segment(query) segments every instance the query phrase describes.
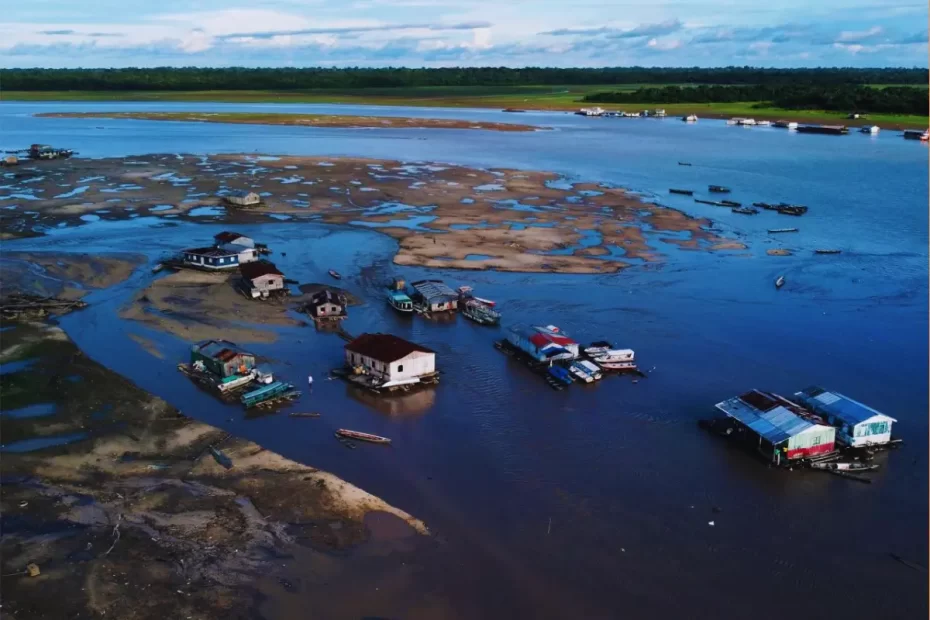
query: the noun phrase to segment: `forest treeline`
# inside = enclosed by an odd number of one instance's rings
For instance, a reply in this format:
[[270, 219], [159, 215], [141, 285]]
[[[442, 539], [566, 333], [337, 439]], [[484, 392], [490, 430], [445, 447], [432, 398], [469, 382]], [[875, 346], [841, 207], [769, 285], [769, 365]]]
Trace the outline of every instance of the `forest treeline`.
[[928, 84], [928, 70], [909, 68], [840, 68], [768, 69], [748, 67], [700, 68], [656, 68], [634, 67], [597, 68], [509, 68], [497, 67], [427, 68], [196, 68], [162, 68], [79, 69], [49, 69], [37, 68], [0, 70], [0, 87], [4, 90], [41, 91], [73, 90], [108, 91], [132, 90], [139, 91], [356, 89], [377, 88], [508, 86], [659, 84], [761, 85], [812, 84], [827, 86], [878, 84]]
[[710, 86], [704, 85], [690, 87], [671, 86], [658, 88], [643, 87], [633, 91], [603, 92], [587, 95], [583, 100], [593, 103], [667, 103], [715, 103], [758, 102], [762, 106], [771, 106], [789, 109], [812, 109], [836, 111], [928, 115], [928, 89], [909, 86], [892, 86], [879, 88], [857, 85], [789, 84], [759, 85]]

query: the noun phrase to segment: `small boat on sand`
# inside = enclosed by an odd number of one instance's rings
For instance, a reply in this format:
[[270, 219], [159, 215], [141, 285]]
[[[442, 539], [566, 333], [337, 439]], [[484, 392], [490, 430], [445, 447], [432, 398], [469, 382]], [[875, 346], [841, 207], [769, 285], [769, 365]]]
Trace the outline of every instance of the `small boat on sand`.
[[777, 228], [775, 229], [768, 229], [767, 233], [782, 233], [797, 232], [800, 230], [797, 228]]
[[343, 277], [338, 272], [332, 269], [330, 269], [329, 271], [328, 269], [328, 274], [332, 277], [336, 279], [340, 279]]
[[693, 195], [694, 191], [692, 190], [681, 189], [677, 189], [671, 188], [670, 190], [669, 188], [669, 193], [673, 194], [690, 195], [688, 196]]
[[346, 429], [338, 429], [335, 433], [336, 437], [381, 444], [390, 444], [392, 440], [388, 438], [372, 434]]
[[731, 191], [728, 187], [716, 185], [709, 185], [707, 189], [711, 192], [720, 193], [728, 193]]
[[780, 289], [785, 283], [785, 277], [782, 275], [775, 280], [775, 285], [776, 289]]
[[840, 254], [842, 250], [836, 249], [815, 249], [814, 252], [816, 254]]

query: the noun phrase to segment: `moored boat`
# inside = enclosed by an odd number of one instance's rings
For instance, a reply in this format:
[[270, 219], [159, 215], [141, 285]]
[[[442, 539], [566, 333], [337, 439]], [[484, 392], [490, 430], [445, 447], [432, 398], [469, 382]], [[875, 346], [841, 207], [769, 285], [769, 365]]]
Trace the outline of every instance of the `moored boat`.
[[842, 250], [836, 249], [815, 249], [814, 252], [816, 254], [840, 254]]
[[800, 133], [812, 133], [832, 135], [841, 135], [848, 134], [848, 127], [841, 125], [800, 125], [795, 129]]
[[394, 290], [388, 292], [387, 299], [390, 306], [396, 310], [403, 313], [411, 313], [414, 311], [413, 302], [408, 295], [400, 291], [392, 291]]
[[328, 274], [332, 277], [336, 279], [340, 279], [343, 277], [338, 272], [332, 269], [328, 269]]
[[336, 437], [381, 444], [390, 444], [392, 440], [382, 436], [346, 429], [338, 429], [335, 433]]
[[688, 114], [690, 115], [684, 116], [680, 119], [685, 122], [695, 122], [699, 119], [698, 118], [697, 116], [693, 114]]
[[477, 298], [473, 298], [466, 301], [464, 305], [461, 309], [461, 313], [467, 318], [482, 325], [495, 325], [500, 323], [501, 314], [485, 304], [481, 303]]
[[671, 188], [670, 190], [669, 188], [669, 193], [673, 194], [690, 195], [688, 196], [693, 195], [694, 191], [692, 190]]
[[733, 207], [742, 207], [742, 203], [736, 202], [737, 201], [725, 200], [721, 200], [720, 203], [721, 205]]
[[773, 122], [766, 120], [760, 120], [755, 122], [756, 127], [757, 126], [771, 126]]
[[571, 375], [565, 368], [556, 365], [553, 365], [548, 368], [548, 374], [561, 384], [570, 385], [574, 380]]
[[730, 210], [734, 213], [739, 214], [754, 215], [759, 213], [759, 211], [755, 209], [747, 207], [737, 207]]
[[589, 356], [592, 357], [605, 354], [615, 347], [612, 343], [605, 341], [595, 341], [583, 349], [584, 353]]
[[772, 123], [773, 127], [782, 128], [793, 129], [797, 129], [799, 123], [792, 121], [779, 120]]
[[797, 216], [800, 216], [804, 214], [808, 211], [808, 207], [800, 205], [779, 204], [775, 207], [778, 213]]
[[767, 233], [781, 233], [798, 232], [799, 228], [778, 228], [774, 229], [768, 229]]
[[632, 366], [636, 355], [632, 349], [610, 349], [605, 352], [595, 356], [591, 359], [602, 367], [606, 364], [628, 364]]
[[904, 139], [927, 141], [930, 136], [930, 131], [910, 130], [905, 130], [902, 135], [903, 135]]
[[880, 132], [880, 127], [876, 125], [866, 125], [859, 129], [860, 133], [871, 134], [876, 134]]
[[569, 370], [576, 378], [586, 383], [591, 383], [601, 379], [603, 375], [602, 375], [599, 367], [593, 363], [585, 360], [579, 360], [574, 362], [570, 365]]
[[711, 192], [720, 193], [728, 193], [731, 191], [728, 187], [716, 185], [709, 185], [707, 189]]

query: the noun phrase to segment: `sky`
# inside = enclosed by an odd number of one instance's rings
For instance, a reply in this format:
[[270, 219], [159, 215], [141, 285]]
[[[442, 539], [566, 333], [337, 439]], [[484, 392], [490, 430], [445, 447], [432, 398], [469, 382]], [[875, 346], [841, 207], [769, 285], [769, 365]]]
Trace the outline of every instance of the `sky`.
[[7, 0], [0, 16], [0, 67], [54, 67], [247, 66], [251, 67], [322, 66], [511, 66], [595, 67], [602, 66], [712, 66], [745, 65], [769, 67], [862, 66], [928, 66], [928, 5], [926, 0], [685, 0], [645, 2], [570, 0], [231, 0], [90, 0]]

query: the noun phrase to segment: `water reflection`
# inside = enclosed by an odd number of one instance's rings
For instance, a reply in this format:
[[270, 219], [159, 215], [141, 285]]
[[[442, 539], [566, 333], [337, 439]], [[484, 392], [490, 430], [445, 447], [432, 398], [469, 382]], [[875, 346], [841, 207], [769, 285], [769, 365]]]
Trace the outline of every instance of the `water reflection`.
[[346, 385], [346, 395], [352, 399], [362, 403], [368, 407], [393, 418], [405, 418], [414, 419], [423, 415], [435, 405], [436, 397], [436, 388], [422, 388], [416, 391], [407, 393], [386, 395], [376, 394], [354, 385]]

